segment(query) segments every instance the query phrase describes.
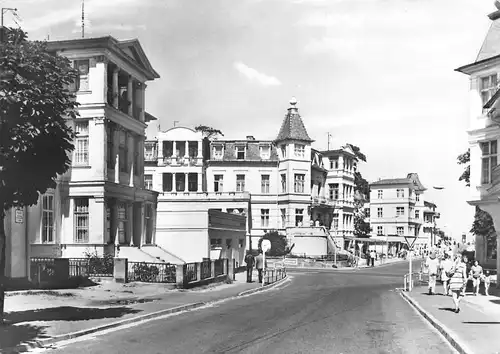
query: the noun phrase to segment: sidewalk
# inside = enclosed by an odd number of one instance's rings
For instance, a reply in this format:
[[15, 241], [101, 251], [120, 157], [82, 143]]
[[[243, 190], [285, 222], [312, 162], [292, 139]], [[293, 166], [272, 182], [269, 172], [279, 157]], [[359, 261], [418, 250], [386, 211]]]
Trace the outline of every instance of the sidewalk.
[[[451, 296], [435, 295], [431, 296], [427, 295], [427, 286], [417, 286], [410, 292], [401, 292], [402, 296], [408, 300], [431, 324], [441, 332], [460, 353], [475, 353], [479, 354], [500, 353], [500, 339], [498, 335], [500, 328], [500, 297], [491, 294], [498, 294], [498, 289], [491, 289], [490, 296], [481, 295], [477, 296], [467, 292], [466, 298], [462, 298], [460, 305], [461, 310], [458, 314], [453, 312], [454, 306]], [[442, 287], [437, 286], [438, 295], [442, 293]]]
[[126, 284], [102, 283], [98, 286], [71, 290], [29, 291], [6, 293], [5, 308], [7, 325], [0, 328], [0, 353], [15, 352], [9, 349], [15, 347], [19, 349], [35, 347], [61, 340], [77, 337], [79, 335], [69, 335], [83, 330], [86, 334], [96, 332], [98, 327], [106, 326], [110, 328], [115, 327], [117, 322], [132, 323], [166, 314], [188, 310], [203, 306], [211, 302], [237, 296], [262, 287], [256, 281], [258, 273], [254, 272], [254, 283], [246, 283], [246, 273], [237, 273], [232, 284], [220, 284], [187, 290], [166, 290], [162, 284], [152, 284], [132, 283]]

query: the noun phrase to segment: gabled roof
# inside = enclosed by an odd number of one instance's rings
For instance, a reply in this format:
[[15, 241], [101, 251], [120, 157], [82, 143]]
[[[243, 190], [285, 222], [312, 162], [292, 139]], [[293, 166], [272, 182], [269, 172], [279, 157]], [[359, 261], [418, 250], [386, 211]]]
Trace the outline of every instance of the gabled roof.
[[55, 41], [47, 41], [47, 48], [49, 51], [66, 50], [77, 50], [100, 49], [105, 49], [109, 50], [130, 65], [142, 72], [148, 80], [153, 80], [161, 77], [153, 68], [137, 39], [135, 39], [120, 41], [111, 36], [106, 36], [104, 37], [74, 39]]
[[426, 189], [421, 183], [420, 181], [417, 173], [409, 173], [406, 178], [384, 179], [382, 179], [378, 181], [373, 182], [369, 185], [377, 186], [378, 185], [406, 185], [417, 191], [425, 191]]
[[297, 108], [294, 106], [298, 103], [294, 98], [290, 102], [291, 106], [286, 114], [275, 142], [287, 140], [295, 140], [302, 141], [310, 143], [314, 141], [309, 136]]

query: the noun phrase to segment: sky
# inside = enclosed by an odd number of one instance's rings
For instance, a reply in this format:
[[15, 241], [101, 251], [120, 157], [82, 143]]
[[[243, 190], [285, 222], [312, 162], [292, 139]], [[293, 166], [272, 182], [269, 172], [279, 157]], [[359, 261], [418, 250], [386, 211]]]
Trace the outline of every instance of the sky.
[[[441, 213], [438, 225], [454, 238], [470, 230], [474, 209], [466, 203], [470, 190], [459, 180], [463, 167], [456, 164], [456, 157], [467, 150], [468, 106], [468, 77], [453, 70], [474, 61], [490, 24], [487, 14], [496, 10], [491, 0], [107, 0], [85, 0], [85, 37], [113, 36], [118, 39], [138, 38], [153, 66], [162, 78], [147, 84], [146, 110], [158, 118], [161, 131], [173, 127], [174, 121], [183, 126], [209, 125], [221, 130], [227, 139], [244, 139], [248, 134], [260, 139], [276, 138], [291, 97], [296, 97], [304, 123], [316, 149], [326, 150], [328, 132], [332, 135], [329, 146], [336, 148], [348, 143], [359, 146], [368, 160], [358, 168], [368, 181], [404, 177], [410, 172], [416, 172], [426, 187], [425, 199], [436, 203]], [[4, 24], [15, 27], [15, 19], [28, 33], [31, 40], [81, 38], [81, 0], [0, 0], [1, 7], [16, 7], [20, 20], [7, 13]], [[434, 190], [432, 186], [443, 186], [443, 190]], [[154, 125], [149, 132], [159, 129]]]

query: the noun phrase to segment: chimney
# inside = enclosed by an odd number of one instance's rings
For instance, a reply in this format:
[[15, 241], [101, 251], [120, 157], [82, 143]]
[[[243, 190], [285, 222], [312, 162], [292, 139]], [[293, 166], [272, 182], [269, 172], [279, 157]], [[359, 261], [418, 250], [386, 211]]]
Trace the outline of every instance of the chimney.
[[247, 137], [246, 135], [246, 140], [251, 141], [255, 141], [255, 140], [254, 136], [248, 135]]

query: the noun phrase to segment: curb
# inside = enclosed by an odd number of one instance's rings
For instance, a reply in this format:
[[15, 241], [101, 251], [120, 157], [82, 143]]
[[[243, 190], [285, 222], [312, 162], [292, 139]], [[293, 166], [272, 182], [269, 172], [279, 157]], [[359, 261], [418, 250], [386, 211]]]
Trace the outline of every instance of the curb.
[[455, 349], [461, 354], [473, 354], [474, 352], [464, 343], [459, 339], [457, 335], [453, 333], [448, 329], [439, 321], [433, 316], [422, 308], [418, 303], [403, 291], [400, 291], [401, 296], [416, 309], [419, 314], [423, 317], [435, 328], [441, 333], [452, 346]]
[[236, 295], [211, 301], [194, 303], [183, 305], [176, 307], [158, 311], [148, 314], [138, 316], [124, 320], [115, 322], [71, 333], [60, 335], [45, 339], [42, 339], [29, 344], [22, 344], [12, 348], [0, 349], [0, 353], [11, 354], [26, 352], [33, 349], [45, 347], [59, 342], [73, 339], [98, 332], [151, 319], [167, 315], [191, 310], [220, 302], [234, 299], [270, 289], [282, 283], [288, 279], [288, 274], [284, 278], [274, 283], [263, 286], [258, 288], [245, 291]]

